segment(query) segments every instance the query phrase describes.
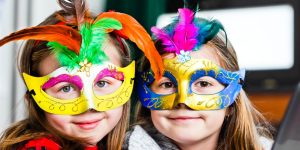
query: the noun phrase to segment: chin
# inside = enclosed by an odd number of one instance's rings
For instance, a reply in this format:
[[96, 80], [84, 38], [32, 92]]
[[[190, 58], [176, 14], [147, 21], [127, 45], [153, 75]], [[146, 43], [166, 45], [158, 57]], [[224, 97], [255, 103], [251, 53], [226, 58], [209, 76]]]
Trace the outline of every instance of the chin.
[[90, 145], [94, 145], [92, 146], [97, 145], [97, 143], [101, 141], [103, 138], [103, 136], [96, 135], [94, 136], [84, 137], [80, 137], [82, 138], [87, 141], [85, 142], [89, 144]]
[[200, 138], [198, 134], [198, 136], [193, 136], [189, 134], [175, 134], [177, 135], [173, 135], [168, 138], [170, 138], [176, 142], [177, 143], [191, 144], [196, 142], [200, 140], [201, 140], [201, 136]]

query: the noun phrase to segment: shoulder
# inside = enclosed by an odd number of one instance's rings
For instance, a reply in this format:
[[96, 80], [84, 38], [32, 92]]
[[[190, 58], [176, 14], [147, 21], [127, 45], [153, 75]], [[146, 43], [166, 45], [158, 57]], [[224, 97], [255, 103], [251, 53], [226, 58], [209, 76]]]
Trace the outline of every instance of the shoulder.
[[34, 139], [27, 142], [21, 150], [36, 149], [40, 149], [55, 150], [59, 150], [60, 148], [59, 144], [52, 140], [48, 138], [44, 137], [41, 138], [35, 139]]
[[259, 140], [263, 148], [263, 150], [271, 150], [272, 148], [272, 146], [274, 142], [273, 140], [262, 136], [259, 138]]
[[134, 150], [146, 149], [149, 150], [159, 150], [161, 149], [157, 143], [155, 141], [141, 126], [137, 125], [130, 130], [126, 133], [125, 143], [127, 148], [125, 149]]

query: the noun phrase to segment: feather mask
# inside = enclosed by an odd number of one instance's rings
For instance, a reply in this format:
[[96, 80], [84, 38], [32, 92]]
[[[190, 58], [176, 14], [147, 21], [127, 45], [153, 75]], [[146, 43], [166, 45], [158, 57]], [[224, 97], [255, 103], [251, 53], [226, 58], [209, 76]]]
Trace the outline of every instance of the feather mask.
[[160, 29], [156, 27], [152, 27], [151, 30], [154, 36], [154, 39], [160, 41], [163, 47], [163, 50], [168, 53], [174, 53], [179, 56], [179, 61], [182, 62], [188, 61], [190, 58], [189, 53], [192, 51], [197, 50], [204, 44], [211, 39], [218, 33], [220, 29], [224, 30], [220, 22], [216, 20], [209, 21], [204, 19], [195, 19], [195, 12], [189, 9], [185, 8], [180, 8], [182, 9], [178, 9], [179, 16], [175, 21], [168, 26], [164, 28]]
[[[132, 17], [126, 14], [115, 12], [106, 12], [102, 13], [94, 19], [91, 17], [86, 4], [84, 0], [57, 0], [61, 8], [69, 15], [65, 16], [57, 15], [57, 19], [64, 23], [66, 25], [46, 25], [33, 27], [21, 30], [11, 34], [8, 36], [0, 40], [0, 46], [8, 42], [18, 40], [39, 40], [48, 41], [47, 46], [49, 46], [57, 57], [61, 65], [71, 69], [80, 67], [80, 63], [86, 62], [94, 64], [98, 64], [107, 59], [107, 57], [102, 49], [103, 42], [107, 39], [108, 33], [113, 32], [122, 37], [127, 38], [136, 44], [145, 54], [150, 61], [152, 67], [157, 78], [162, 76], [163, 69], [162, 60], [155, 47], [149, 35], [143, 27]], [[72, 26], [77, 27], [77, 30], [71, 27]]]

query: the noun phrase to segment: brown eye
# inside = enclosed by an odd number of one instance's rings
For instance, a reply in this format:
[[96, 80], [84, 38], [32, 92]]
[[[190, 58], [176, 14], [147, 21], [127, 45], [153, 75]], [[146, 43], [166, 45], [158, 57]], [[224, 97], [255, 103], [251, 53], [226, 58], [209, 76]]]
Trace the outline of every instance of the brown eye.
[[192, 83], [191, 88], [194, 93], [201, 94], [214, 94], [219, 92], [225, 88], [225, 86], [220, 83], [220, 82], [213, 78], [208, 76], [205, 76], [198, 79], [194, 82]]
[[174, 88], [175, 86], [173, 82], [163, 82], [165, 83], [161, 83], [160, 86], [163, 88]]
[[212, 84], [206, 81], [199, 81], [198, 83], [200, 87], [205, 87], [212, 86]]
[[159, 94], [171, 94], [176, 92], [176, 84], [172, 82], [169, 78], [165, 77], [163, 77], [158, 81], [154, 81], [150, 86], [150, 88], [154, 93]]

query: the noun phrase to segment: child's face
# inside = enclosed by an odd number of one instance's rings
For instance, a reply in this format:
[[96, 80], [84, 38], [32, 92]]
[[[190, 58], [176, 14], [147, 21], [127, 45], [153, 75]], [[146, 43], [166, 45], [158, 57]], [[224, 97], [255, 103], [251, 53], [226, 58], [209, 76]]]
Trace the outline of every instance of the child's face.
[[[163, 134], [175, 141], [181, 148], [188, 145], [192, 145], [196, 144], [203, 142], [208, 142], [204, 145], [216, 145], [218, 138], [226, 113], [226, 109], [215, 110], [209, 111], [194, 111], [189, 108], [184, 104], [180, 103], [178, 106], [171, 110], [151, 110], [151, 115], [152, 121], [155, 127]], [[203, 46], [201, 50], [197, 51], [191, 52], [191, 57], [198, 59], [207, 59], [211, 61], [220, 66], [220, 62], [216, 54], [215, 55], [215, 50], [208, 46]], [[168, 78], [164, 77], [158, 81], [155, 81], [150, 87], [152, 91], [157, 92], [163, 94], [164, 90], [160, 88], [166, 88], [166, 93], [169, 90], [177, 90], [171, 86], [174, 86]], [[224, 87], [224, 86], [216, 80], [212, 78], [202, 77], [202, 85], [204, 88], [207, 84], [205, 82], [212, 83], [213, 86], [208, 89], [221, 91]], [[164, 58], [169, 58], [176, 57], [172, 53], [163, 57]], [[165, 85], [161, 85], [164, 81]]]
[[[106, 135], [114, 128], [119, 121], [122, 115], [123, 105], [114, 109], [102, 112], [100, 112], [93, 110], [89, 110], [85, 112], [78, 115], [61, 115], [53, 114], [45, 112], [47, 119], [51, 126], [61, 132], [73, 137], [77, 137], [87, 139], [85, 141], [91, 145], [95, 145]], [[60, 67], [59, 63], [54, 55], [51, 55], [45, 59], [40, 63], [39, 68], [40, 73], [42, 76], [50, 73], [54, 70]], [[121, 66], [121, 57], [116, 48], [110, 43], [105, 42], [108, 44], [104, 44], [103, 48], [111, 63], [117, 66]], [[68, 88], [62, 89], [66, 91], [60, 92], [59, 98], [64, 97], [68, 98], [73, 96], [81, 92], [76, 87], [71, 85]], [[104, 77], [103, 79], [109, 82], [115, 80], [110, 77]], [[50, 88], [45, 90], [46, 94], [50, 94], [54, 90]], [[103, 82], [99, 87], [105, 87], [106, 82]], [[121, 80], [119, 85], [123, 84]]]

